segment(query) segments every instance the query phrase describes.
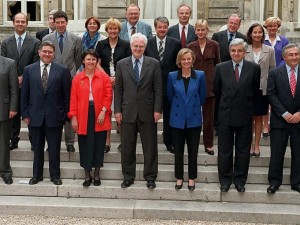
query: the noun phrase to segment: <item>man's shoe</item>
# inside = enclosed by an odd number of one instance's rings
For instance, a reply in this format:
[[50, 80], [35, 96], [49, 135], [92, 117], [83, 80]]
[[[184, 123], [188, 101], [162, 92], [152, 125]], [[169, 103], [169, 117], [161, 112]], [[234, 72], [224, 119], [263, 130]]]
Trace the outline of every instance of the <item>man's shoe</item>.
[[245, 187], [242, 185], [236, 185], [235, 187], [238, 192], [245, 192]]
[[228, 192], [230, 188], [230, 185], [224, 185], [220, 187], [220, 191], [223, 192]]
[[132, 180], [124, 180], [121, 185], [121, 188], [126, 188], [131, 186], [129, 185], [131, 185], [135, 182]]
[[117, 148], [117, 150], [121, 152], [122, 150], [122, 148], [121, 143]]
[[296, 191], [300, 193], [300, 185], [296, 186], [292, 186], [291, 189], [292, 190]]
[[276, 192], [279, 188], [279, 187], [274, 185], [270, 185], [267, 189], [267, 193], [275, 194]]
[[4, 183], [9, 185], [13, 183], [13, 180], [11, 176], [3, 176], [2, 178], [4, 181]]
[[51, 182], [53, 182], [53, 184], [58, 185], [62, 185], [62, 180], [59, 178], [51, 178]]
[[155, 181], [153, 180], [147, 180], [147, 184], [146, 185], [148, 189], [155, 189], [156, 187]]
[[75, 149], [73, 145], [67, 145], [67, 152], [75, 152]]
[[34, 185], [41, 181], [43, 181], [43, 177], [38, 177], [40, 178], [34, 177], [32, 177], [29, 182], [29, 185]]
[[16, 142], [10, 142], [9, 145], [9, 150], [12, 150], [18, 148], [18, 143]]
[[174, 148], [172, 145], [168, 145], [167, 147], [166, 145], [167, 151], [168, 151], [173, 154], [175, 153]]

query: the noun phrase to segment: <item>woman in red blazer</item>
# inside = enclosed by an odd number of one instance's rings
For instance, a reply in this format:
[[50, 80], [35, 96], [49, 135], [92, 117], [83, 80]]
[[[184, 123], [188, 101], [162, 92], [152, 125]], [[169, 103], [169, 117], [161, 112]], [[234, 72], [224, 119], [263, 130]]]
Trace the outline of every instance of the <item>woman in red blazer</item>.
[[100, 167], [103, 167], [104, 150], [106, 138], [106, 131], [111, 129], [111, 120], [110, 120], [112, 96], [112, 88], [110, 79], [106, 73], [97, 69], [96, 67], [99, 60], [97, 53], [91, 49], [83, 52], [82, 59], [84, 70], [76, 75], [73, 80], [71, 91], [70, 110], [68, 115], [71, 119], [71, 123], [74, 130], [78, 135], [78, 139], [80, 158], [80, 164], [85, 170], [85, 180], [83, 184], [84, 187], [88, 187], [92, 182], [91, 172], [93, 167], [95, 168], [94, 177], [94, 186], [98, 186], [101, 184], [100, 177]]
[[220, 56], [219, 45], [216, 41], [210, 40], [207, 37], [209, 31], [208, 22], [205, 20], [198, 20], [195, 25], [195, 33], [199, 40], [190, 43], [187, 47], [195, 53], [196, 59], [194, 63], [194, 69], [201, 70], [205, 72], [206, 87], [206, 101], [202, 107], [203, 113], [203, 140], [204, 144], [205, 152], [210, 155], [214, 155], [213, 144], [214, 135], [213, 133], [214, 117], [215, 97], [213, 92], [213, 88], [214, 72], [216, 64], [220, 63]]

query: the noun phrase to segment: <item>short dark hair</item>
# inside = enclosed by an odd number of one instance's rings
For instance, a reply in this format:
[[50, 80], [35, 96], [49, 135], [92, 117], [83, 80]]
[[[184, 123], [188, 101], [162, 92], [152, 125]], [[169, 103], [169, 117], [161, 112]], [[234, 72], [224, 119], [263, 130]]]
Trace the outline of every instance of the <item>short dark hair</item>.
[[92, 20], [94, 20], [95, 21], [97, 25], [97, 28], [99, 31], [100, 27], [100, 21], [97, 17], [93, 16], [92, 16], [88, 18], [85, 23], [85, 27], [88, 31], [88, 23]]
[[166, 17], [162, 16], [155, 18], [154, 21], [154, 26], [156, 27], [158, 22], [167, 23], [169, 27], [169, 21]]
[[55, 51], [55, 46], [51, 41], [47, 40], [45, 41], [44, 41], [40, 44], [39, 49], [39, 50], [43, 50], [41, 49], [45, 46], [49, 46], [53, 48], [53, 51]]
[[261, 43], [263, 43], [265, 39], [265, 33], [264, 29], [262, 25], [258, 23], [255, 23], [251, 25], [248, 30], [246, 35], [247, 39], [247, 43], [251, 45], [253, 44], [252, 37], [252, 33], [254, 28], [258, 26], [259, 27], [260, 27], [263, 33], [262, 40], [261, 38]]
[[55, 23], [56, 18], [63, 18], [61, 17], [65, 18], [66, 22], [68, 22], [68, 18], [67, 14], [63, 11], [58, 11], [53, 14], [53, 19]]
[[[97, 60], [97, 64], [99, 60], [99, 57], [97, 53], [94, 49], [88, 49], [84, 51], [83, 51], [81, 59], [81, 61], [83, 61], [87, 55], [91, 55], [95, 57]], [[85, 67], [84, 63], [83, 66], [84, 67]]]

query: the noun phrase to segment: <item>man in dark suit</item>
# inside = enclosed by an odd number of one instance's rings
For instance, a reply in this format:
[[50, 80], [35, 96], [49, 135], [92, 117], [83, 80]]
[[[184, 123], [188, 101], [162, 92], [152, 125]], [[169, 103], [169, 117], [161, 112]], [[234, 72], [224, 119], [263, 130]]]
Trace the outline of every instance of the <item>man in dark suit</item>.
[[40, 40], [41, 42], [43, 38], [43, 37], [55, 31], [56, 28], [55, 25], [53, 18], [54, 13], [58, 11], [56, 10], [52, 10], [49, 12], [48, 19], [48, 25], [49, 27], [40, 31], [39, 30], [36, 34], [36, 38]]
[[12, 170], [10, 164], [10, 153], [9, 149], [10, 131], [10, 123], [12, 118], [17, 114], [18, 106], [18, 93], [19, 93], [17, 73], [16, 66], [13, 60], [0, 56], [0, 100], [1, 98], [0, 105], [0, 175], [6, 184], [13, 184], [12, 174]]
[[127, 5], [125, 16], [126, 16], [126, 20], [121, 24], [122, 28], [119, 34], [119, 38], [124, 39], [122, 40], [130, 41], [131, 36], [135, 33], [141, 33], [145, 35], [148, 39], [153, 36], [152, 35], [152, 30], [151, 26], [146, 23], [139, 21], [140, 13], [140, 8], [136, 5], [132, 3], [128, 7]]
[[[42, 41], [50, 40], [54, 45], [56, 50], [55, 55], [54, 62], [67, 66], [73, 78], [81, 65], [82, 45], [81, 39], [77, 35], [73, 34], [67, 30], [68, 18], [66, 13], [62, 11], [57, 11], [53, 16], [56, 28], [56, 31], [44, 37]], [[65, 142], [68, 152], [74, 152], [75, 150], [74, 146], [75, 138], [75, 134], [69, 122], [66, 123], [64, 127], [65, 131]]]
[[159, 17], [154, 20], [154, 25], [156, 32], [156, 36], [149, 39], [145, 53], [145, 55], [149, 56], [156, 59], [160, 62], [162, 74], [163, 92], [163, 140], [166, 147], [169, 152], [174, 153], [173, 143], [172, 138], [171, 129], [169, 125], [170, 111], [170, 106], [169, 102], [167, 98], [167, 86], [168, 76], [169, 72], [178, 70], [176, 63], [177, 54], [181, 48], [180, 41], [171, 37], [168, 37], [167, 35], [169, 23], [168, 19], [165, 17]]
[[290, 139], [291, 159], [291, 168], [290, 179], [291, 189], [300, 193], [300, 74], [300, 70], [299, 66], [300, 54], [299, 48], [296, 44], [292, 43], [287, 45], [283, 49], [282, 54], [286, 64], [280, 67], [274, 68], [269, 72], [267, 88], [267, 97], [271, 106], [270, 129], [270, 138], [271, 156], [270, 160], [268, 178], [270, 186], [267, 188], [267, 192], [274, 194], [282, 183], [283, 173], [283, 165], [288, 139]]
[[175, 25], [170, 27], [167, 34], [168, 36], [172, 37], [181, 41], [181, 46], [182, 48], [186, 47], [186, 45], [192, 42], [197, 40], [197, 36], [195, 35], [195, 31], [193, 26], [189, 24], [189, 20], [191, 16], [192, 10], [190, 6], [185, 4], [181, 4], [177, 9], [177, 15], [179, 19], [179, 23]]
[[44, 41], [39, 48], [39, 55], [41, 60], [38, 62], [26, 67], [24, 71], [24, 77], [21, 95], [21, 108], [22, 118], [26, 124], [31, 126], [32, 139], [35, 147], [34, 150], [33, 175], [29, 182], [30, 185], [36, 184], [43, 179], [44, 151], [45, 141], [45, 137], [48, 143], [49, 163], [50, 177], [52, 182], [56, 185], [61, 185], [62, 183], [60, 176], [60, 150], [63, 126], [67, 118], [67, 114], [69, 110], [70, 93], [71, 83], [71, 76], [69, 71], [66, 67], [53, 62], [55, 51], [54, 44], [48, 41]]
[[[232, 14], [229, 18], [227, 24], [227, 29], [223, 31], [219, 31], [219, 32], [213, 34], [212, 39], [213, 40], [218, 42], [219, 44], [220, 52], [220, 56], [221, 62], [225, 62], [226, 61], [231, 60], [231, 58], [229, 50], [229, 45], [232, 40], [236, 38], [241, 38], [246, 42], [248, 41], [247, 40], [246, 36], [239, 32], [238, 33], [239, 26], [240, 28], [241, 21], [240, 17], [236, 14]], [[218, 135], [218, 104], [220, 103], [216, 100], [215, 106], [214, 119], [214, 127], [216, 131], [216, 135]]]
[[137, 133], [139, 132], [141, 138], [144, 156], [144, 178], [147, 182], [147, 187], [153, 190], [156, 186], [155, 181], [157, 176], [158, 168], [157, 123], [161, 116], [162, 106], [162, 85], [161, 70], [159, 61], [150, 57], [144, 56], [144, 52], [147, 44], [147, 37], [141, 33], [137, 33], [132, 36], [130, 41], [132, 56], [122, 59], [117, 63], [116, 72], [114, 104], [116, 122], [121, 125], [122, 134], [121, 139], [122, 150], [121, 155], [122, 171], [124, 179], [120, 187], [126, 188], [134, 183], [136, 168], [136, 151]]
[[[217, 64], [214, 77], [214, 92], [219, 102], [219, 122], [218, 153], [218, 164], [219, 180], [221, 185], [220, 190], [223, 192], [227, 192], [233, 182], [238, 192], [245, 192], [245, 184], [247, 179], [250, 159], [250, 152], [252, 136], [253, 99], [259, 90], [260, 78], [260, 67], [256, 64], [243, 59], [246, 53], [247, 45], [243, 39], [237, 38], [230, 43], [229, 49], [232, 60]], [[235, 161], [233, 169], [233, 148], [235, 144]]]
[[[40, 44], [40, 41], [26, 33], [26, 29], [28, 24], [28, 17], [22, 13], [17, 13], [13, 18], [13, 25], [15, 29], [15, 33], [13, 36], [9, 37], [2, 42], [1, 47], [1, 55], [8, 58], [15, 60], [16, 64], [19, 83], [19, 89], [22, 85], [23, 71], [26, 66], [31, 64], [39, 60], [38, 52], [38, 48]], [[20, 112], [20, 99], [19, 97], [18, 111], [17, 116], [13, 117], [11, 127], [12, 125], [11, 134], [9, 148], [11, 150], [18, 148], [18, 143], [20, 139], [19, 136], [21, 127]], [[30, 137], [30, 126], [29, 128], [29, 139]]]

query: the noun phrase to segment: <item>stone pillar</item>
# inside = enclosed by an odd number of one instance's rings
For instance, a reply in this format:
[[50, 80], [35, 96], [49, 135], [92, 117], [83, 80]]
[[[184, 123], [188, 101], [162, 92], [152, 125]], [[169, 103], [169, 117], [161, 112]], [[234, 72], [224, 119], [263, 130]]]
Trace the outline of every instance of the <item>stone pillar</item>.
[[0, 25], [3, 25], [3, 0], [0, 0]]

